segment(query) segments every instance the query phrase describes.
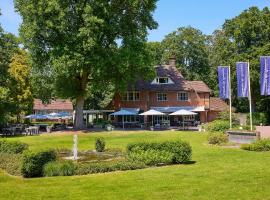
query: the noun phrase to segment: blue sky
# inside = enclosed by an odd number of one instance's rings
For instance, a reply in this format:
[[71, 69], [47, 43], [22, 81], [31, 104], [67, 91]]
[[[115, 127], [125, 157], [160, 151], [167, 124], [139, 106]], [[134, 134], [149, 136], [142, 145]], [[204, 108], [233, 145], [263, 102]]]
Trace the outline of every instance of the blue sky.
[[[241, 13], [244, 10], [252, 6], [258, 6], [260, 9], [266, 6], [270, 7], [270, 0], [159, 0], [157, 6], [154, 16], [159, 25], [158, 29], [150, 31], [148, 36], [149, 41], [161, 41], [164, 37], [164, 36], [182, 26], [191, 26], [200, 29], [203, 33], [207, 34], [211, 34], [214, 30], [221, 27], [225, 20], [225, 19], [229, 19], [234, 17]], [[13, 4], [13, 0], [0, 0], [0, 6], [2, 14], [0, 18], [0, 22], [5, 31], [11, 32], [18, 35], [18, 29], [21, 19], [19, 15], [14, 11]]]

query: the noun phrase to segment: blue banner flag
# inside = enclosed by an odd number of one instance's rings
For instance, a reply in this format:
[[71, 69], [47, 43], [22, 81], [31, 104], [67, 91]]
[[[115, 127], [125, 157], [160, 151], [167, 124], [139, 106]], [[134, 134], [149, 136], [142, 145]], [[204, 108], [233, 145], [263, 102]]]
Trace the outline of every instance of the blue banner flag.
[[249, 78], [248, 71], [248, 62], [238, 62], [236, 63], [237, 79], [237, 89], [238, 97], [249, 97]]
[[219, 89], [219, 97], [222, 99], [227, 99], [231, 98], [229, 96], [229, 88], [230, 90], [229, 81], [229, 67], [227, 66], [219, 66], [218, 69], [218, 73]]
[[270, 56], [264, 56], [260, 57], [260, 85], [261, 95], [270, 95]]

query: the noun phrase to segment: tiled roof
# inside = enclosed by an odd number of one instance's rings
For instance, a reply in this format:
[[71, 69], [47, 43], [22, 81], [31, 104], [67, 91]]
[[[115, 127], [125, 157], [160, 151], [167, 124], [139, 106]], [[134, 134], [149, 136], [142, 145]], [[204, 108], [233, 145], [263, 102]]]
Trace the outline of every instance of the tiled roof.
[[34, 108], [32, 109], [37, 110], [73, 110], [73, 106], [71, 101], [69, 100], [58, 99], [54, 100], [51, 101], [50, 104], [43, 104], [41, 100], [37, 99], [35, 99], [34, 102]]
[[207, 85], [202, 81], [188, 81], [188, 82], [195, 91], [200, 92], [211, 92], [211, 91]]
[[210, 112], [211, 110], [216, 111], [224, 111], [229, 109], [229, 107], [227, 103], [221, 99], [219, 98], [214, 97], [210, 97]]
[[151, 84], [152, 80], [148, 81], [145, 81], [141, 80], [136, 82], [135, 87], [136, 90], [140, 90], [159, 91], [173, 91], [186, 90], [184, 91], [192, 90], [192, 89], [189, 83], [184, 78], [177, 68], [173, 66], [167, 65], [160, 65], [155, 68], [157, 77], [168, 77], [175, 83], [173, 84]]

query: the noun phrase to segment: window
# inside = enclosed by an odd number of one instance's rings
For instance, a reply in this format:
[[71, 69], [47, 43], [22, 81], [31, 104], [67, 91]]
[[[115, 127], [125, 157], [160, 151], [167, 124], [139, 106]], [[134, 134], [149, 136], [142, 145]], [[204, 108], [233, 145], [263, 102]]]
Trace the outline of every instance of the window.
[[157, 78], [156, 79], [156, 83], [161, 84], [167, 84], [169, 81], [168, 77], [159, 77]]
[[167, 101], [167, 94], [165, 93], [157, 93], [157, 101]]
[[129, 91], [125, 93], [122, 99], [124, 101], [139, 101], [140, 99], [140, 93], [137, 91]]
[[179, 92], [178, 95], [177, 99], [178, 97], [178, 101], [188, 101], [188, 93], [186, 92]]

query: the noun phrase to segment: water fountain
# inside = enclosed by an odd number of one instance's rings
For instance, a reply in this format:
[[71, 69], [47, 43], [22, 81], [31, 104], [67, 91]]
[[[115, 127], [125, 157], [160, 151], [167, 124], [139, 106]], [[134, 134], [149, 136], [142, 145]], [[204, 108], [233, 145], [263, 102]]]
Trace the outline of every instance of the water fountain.
[[77, 134], [73, 136], [73, 160], [77, 160], [78, 158], [78, 138]]

